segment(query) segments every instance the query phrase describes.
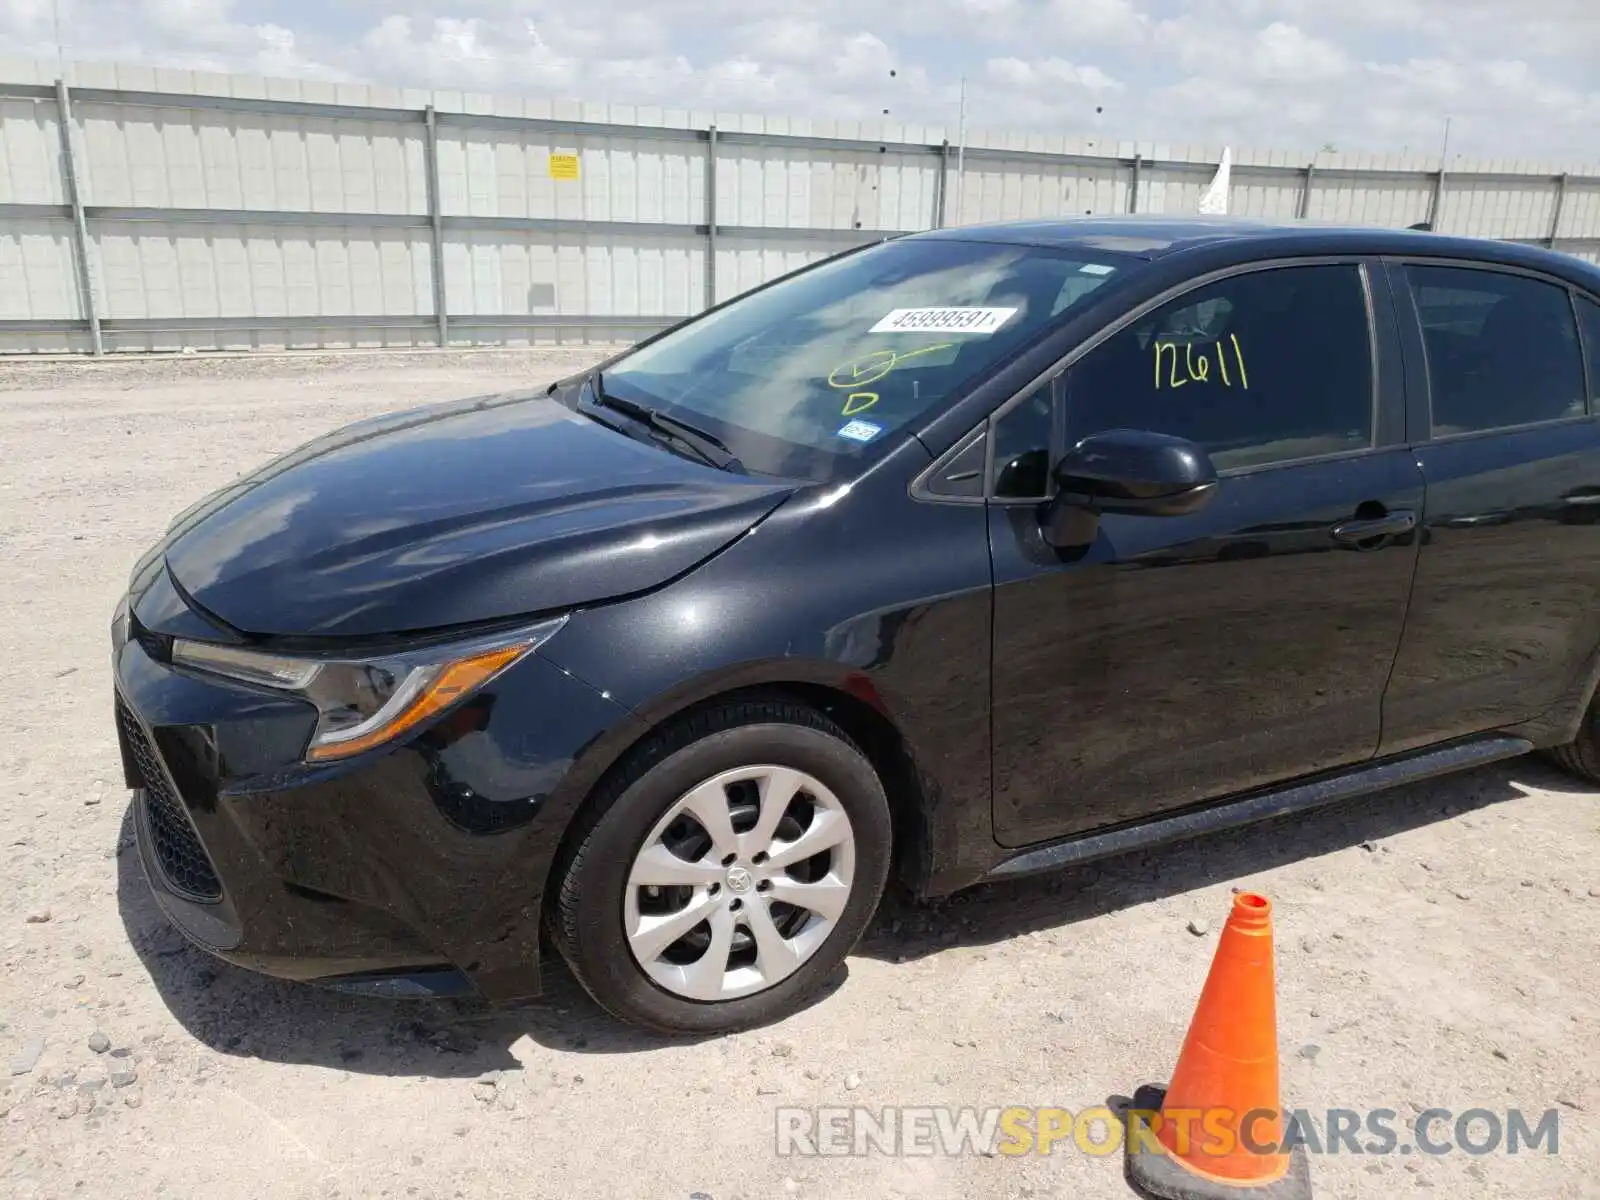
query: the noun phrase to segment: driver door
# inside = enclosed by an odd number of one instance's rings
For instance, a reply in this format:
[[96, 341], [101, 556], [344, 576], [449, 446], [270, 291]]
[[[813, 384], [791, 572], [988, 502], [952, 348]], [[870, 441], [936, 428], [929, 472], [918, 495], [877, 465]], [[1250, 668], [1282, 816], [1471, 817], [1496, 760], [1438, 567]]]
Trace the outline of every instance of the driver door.
[[[1375, 348], [1373, 328], [1393, 329], [1387, 313], [1374, 322], [1365, 265], [1348, 261], [1241, 271], [1178, 296], [1114, 333], [1045, 387], [1001, 410], [992, 424], [996, 468], [987, 510], [995, 586], [993, 665], [994, 824], [999, 842], [1016, 847], [1133, 821], [1285, 779], [1367, 760], [1379, 745], [1382, 695], [1400, 640], [1418, 547], [1406, 519], [1420, 522], [1424, 480], [1403, 439], [1403, 399], [1392, 335]], [[1208, 504], [1185, 516], [1101, 515], [1087, 544], [1064, 552], [1044, 542], [1039, 519], [1051, 490], [1047, 465], [1083, 436], [1111, 428], [1144, 429], [1188, 438], [1209, 452], [1221, 478]], [[1372, 520], [1394, 532], [1351, 541], [1350, 522]]]

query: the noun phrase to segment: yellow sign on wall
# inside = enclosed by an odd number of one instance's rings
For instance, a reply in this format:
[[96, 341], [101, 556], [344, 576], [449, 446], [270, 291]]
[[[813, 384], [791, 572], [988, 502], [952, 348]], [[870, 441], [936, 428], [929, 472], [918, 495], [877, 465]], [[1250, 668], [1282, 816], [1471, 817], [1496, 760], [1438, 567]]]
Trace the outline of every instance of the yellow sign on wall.
[[580, 176], [579, 157], [574, 154], [563, 154], [551, 153], [548, 157], [548, 167], [549, 175], [552, 179], [571, 180], [577, 180]]

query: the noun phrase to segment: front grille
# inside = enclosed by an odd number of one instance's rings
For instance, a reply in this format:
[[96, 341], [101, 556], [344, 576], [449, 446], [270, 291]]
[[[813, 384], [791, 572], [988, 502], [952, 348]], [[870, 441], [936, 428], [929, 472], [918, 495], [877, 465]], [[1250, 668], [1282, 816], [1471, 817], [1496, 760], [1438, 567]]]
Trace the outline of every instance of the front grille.
[[220, 899], [222, 888], [209, 859], [197, 836], [180, 800], [174, 793], [158, 754], [138, 720], [119, 697], [117, 703], [117, 716], [130, 752], [135, 760], [144, 790], [144, 808], [156, 858], [170, 886], [177, 892], [192, 899], [209, 902]]

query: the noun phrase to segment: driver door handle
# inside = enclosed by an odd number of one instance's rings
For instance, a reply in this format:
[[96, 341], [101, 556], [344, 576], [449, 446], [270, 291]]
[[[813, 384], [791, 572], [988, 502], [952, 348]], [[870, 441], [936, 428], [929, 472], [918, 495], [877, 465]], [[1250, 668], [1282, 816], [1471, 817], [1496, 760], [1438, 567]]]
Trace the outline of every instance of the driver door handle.
[[1391, 537], [1409, 532], [1416, 527], [1416, 514], [1409, 510], [1396, 510], [1382, 516], [1368, 519], [1355, 519], [1343, 522], [1333, 527], [1331, 533], [1334, 539], [1344, 544], [1359, 544], [1380, 538]]

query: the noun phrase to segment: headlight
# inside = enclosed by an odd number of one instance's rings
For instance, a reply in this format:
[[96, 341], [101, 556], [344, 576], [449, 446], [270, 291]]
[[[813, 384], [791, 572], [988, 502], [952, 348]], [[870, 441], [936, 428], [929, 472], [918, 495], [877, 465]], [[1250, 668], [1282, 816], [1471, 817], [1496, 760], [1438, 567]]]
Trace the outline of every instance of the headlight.
[[391, 741], [470, 694], [548, 640], [567, 621], [562, 616], [512, 633], [367, 659], [341, 659], [286, 656], [209, 643], [179, 640], [172, 645], [172, 661], [194, 669], [299, 695], [317, 707], [319, 719], [305, 756], [309, 762], [324, 762], [353, 755]]

